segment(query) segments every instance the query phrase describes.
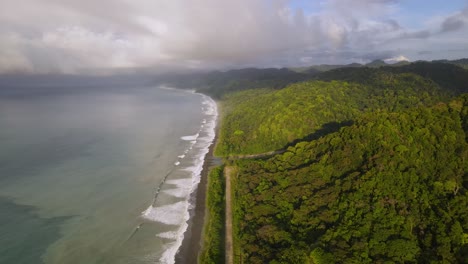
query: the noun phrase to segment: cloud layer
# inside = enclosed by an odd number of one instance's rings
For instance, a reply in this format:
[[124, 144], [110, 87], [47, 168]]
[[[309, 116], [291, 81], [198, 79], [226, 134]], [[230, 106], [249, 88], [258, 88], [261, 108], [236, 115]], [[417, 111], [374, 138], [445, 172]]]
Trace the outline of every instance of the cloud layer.
[[468, 8], [436, 17], [428, 17], [425, 28], [414, 28], [402, 26], [399, 15], [401, 7], [398, 0], [321, 0], [318, 8], [311, 10], [292, 8], [291, 1], [281, 0], [241, 0], [231, 1], [209, 0], [132, 0], [3, 0], [0, 12], [0, 72], [23, 72], [46, 73], [50, 72], [77, 73], [94, 69], [123, 69], [151, 67], [156, 70], [179, 69], [206, 69], [254, 66], [264, 67], [273, 66], [277, 67], [309, 64], [363, 62], [375, 59], [388, 59], [406, 57], [413, 59], [426, 59], [439, 56], [463, 56], [468, 43], [462, 36], [467, 33]]

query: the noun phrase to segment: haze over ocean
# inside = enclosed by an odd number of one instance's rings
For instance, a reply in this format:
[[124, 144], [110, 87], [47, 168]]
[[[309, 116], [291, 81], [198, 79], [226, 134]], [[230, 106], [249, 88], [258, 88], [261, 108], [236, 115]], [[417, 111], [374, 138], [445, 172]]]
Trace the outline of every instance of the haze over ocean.
[[198, 183], [200, 170], [203, 157], [212, 141], [216, 116], [215, 106], [209, 98], [185, 91], [147, 87], [95, 87], [75, 89], [71, 87], [32, 87], [1, 88], [0, 93], [0, 263], [41, 263], [41, 259], [46, 263], [154, 263], [160, 261], [171, 264], [186, 225], [189, 195]]

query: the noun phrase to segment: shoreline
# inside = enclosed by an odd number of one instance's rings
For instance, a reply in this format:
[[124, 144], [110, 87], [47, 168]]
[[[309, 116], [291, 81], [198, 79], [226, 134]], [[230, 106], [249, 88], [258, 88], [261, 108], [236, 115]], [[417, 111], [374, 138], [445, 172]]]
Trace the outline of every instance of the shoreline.
[[209, 151], [206, 156], [201, 174], [201, 178], [195, 195], [190, 199], [195, 199], [195, 207], [190, 210], [190, 217], [187, 229], [184, 234], [184, 238], [180, 247], [175, 257], [175, 264], [190, 264], [194, 263], [194, 259], [197, 261], [202, 248], [204, 235], [203, 234], [205, 224], [206, 212], [206, 200], [207, 190], [208, 174], [211, 168], [216, 165], [219, 161], [213, 154], [217, 137], [216, 135], [209, 149]]
[[[200, 252], [201, 253], [204, 237], [203, 233], [205, 228], [207, 208], [206, 207], [206, 202], [208, 179], [208, 173], [212, 167], [217, 165], [220, 163], [220, 159], [214, 156], [214, 151], [218, 138], [219, 113], [218, 113], [215, 127], [214, 129], [215, 135], [207, 153], [204, 158], [204, 162], [200, 176], [200, 181], [198, 184], [196, 192], [191, 195], [190, 200], [196, 202], [191, 204], [195, 206], [189, 210], [190, 219], [187, 222], [188, 226], [184, 233], [184, 237], [182, 243], [175, 256], [175, 264], [190, 264], [197, 263]], [[210, 97], [208, 96], [216, 105], [216, 107], [219, 111], [219, 104]]]

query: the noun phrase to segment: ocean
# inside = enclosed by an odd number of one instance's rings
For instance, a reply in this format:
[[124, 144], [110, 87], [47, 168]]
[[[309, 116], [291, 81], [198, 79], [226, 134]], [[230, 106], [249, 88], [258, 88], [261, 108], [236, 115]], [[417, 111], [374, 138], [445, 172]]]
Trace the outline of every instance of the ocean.
[[32, 85], [24, 87], [0, 87], [0, 263], [92, 264], [97, 263], [174, 263], [174, 257], [182, 242], [189, 218], [189, 211], [193, 205], [193, 194], [199, 182], [204, 158], [213, 141], [217, 114], [216, 105], [209, 97], [188, 91], [156, 87], [134, 86], [122, 87], [104, 86], [68, 87], [36, 86]]

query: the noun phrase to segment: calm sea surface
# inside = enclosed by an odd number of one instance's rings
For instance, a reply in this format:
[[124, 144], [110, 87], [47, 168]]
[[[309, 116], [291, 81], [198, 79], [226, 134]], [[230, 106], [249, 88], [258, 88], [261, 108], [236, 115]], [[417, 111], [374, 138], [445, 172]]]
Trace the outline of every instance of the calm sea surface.
[[203, 159], [213, 139], [216, 116], [216, 107], [210, 98], [185, 91], [147, 87], [127, 87], [123, 88], [103, 87], [86, 88], [58, 87], [0, 87], [0, 263], [51, 263], [55, 264], [132, 263], [172, 263], [185, 231], [191, 194], [197, 185]]

